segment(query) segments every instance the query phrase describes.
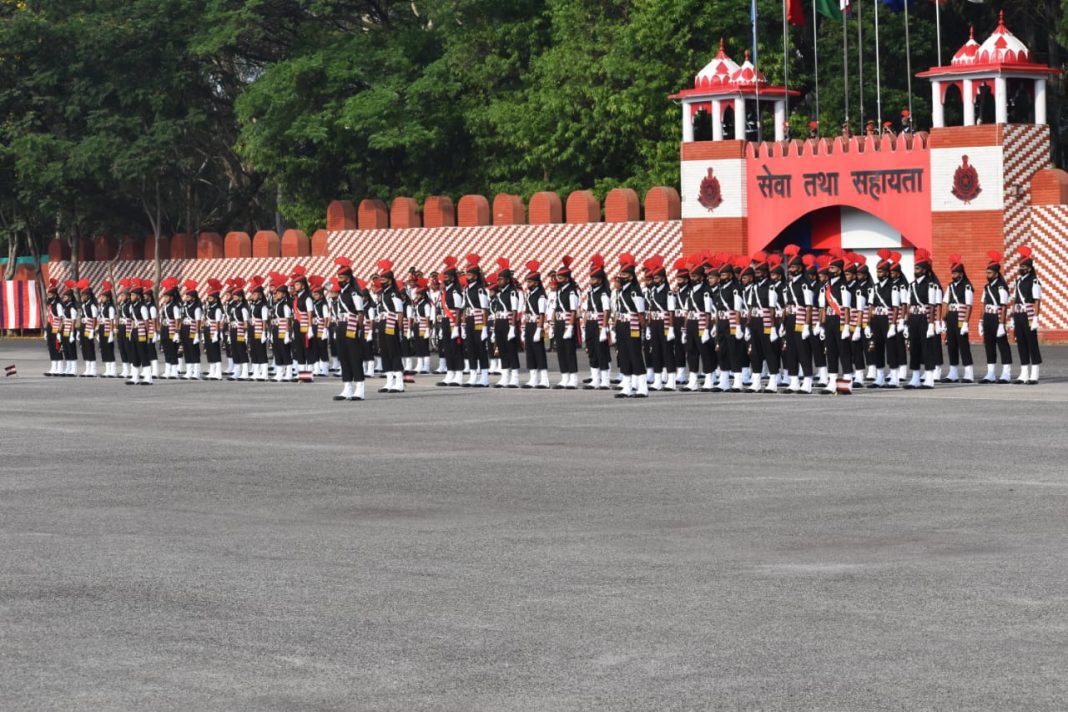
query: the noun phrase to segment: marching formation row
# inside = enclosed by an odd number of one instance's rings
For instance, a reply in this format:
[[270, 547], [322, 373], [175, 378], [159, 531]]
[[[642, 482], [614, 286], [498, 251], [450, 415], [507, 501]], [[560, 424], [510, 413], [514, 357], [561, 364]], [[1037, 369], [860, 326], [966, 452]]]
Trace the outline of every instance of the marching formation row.
[[[135, 278], [93, 289], [87, 281], [49, 284], [47, 342], [52, 364], [49, 376], [77, 376], [79, 345], [85, 376], [122, 377], [129, 384], [150, 385], [155, 378], [309, 382], [315, 377], [340, 375], [344, 387], [334, 400], [364, 400], [365, 379], [380, 371], [386, 380], [381, 393], [401, 393], [414, 374], [429, 374], [432, 353], [438, 355], [439, 386], [489, 387], [490, 372], [500, 374], [495, 387], [520, 388], [521, 352], [528, 372], [523, 388], [550, 388], [547, 344], [557, 352], [560, 390], [579, 388], [579, 351], [585, 349], [589, 368], [585, 389], [618, 389], [617, 397], [646, 397], [650, 390], [848, 393], [854, 386], [931, 389], [938, 382], [975, 383], [969, 329], [973, 309], [982, 311], [978, 330], [986, 352], [985, 383], [1038, 383], [1041, 357], [1036, 333], [1042, 293], [1029, 248], [1022, 248], [1019, 272], [1011, 287], [1001, 272], [1002, 255], [990, 253], [980, 300], [958, 255], [950, 258], [951, 279], [944, 287], [934, 273], [929, 253], [916, 251], [913, 280], [903, 275], [900, 254], [881, 250], [873, 275], [863, 256], [838, 251], [805, 256], [792, 244], [779, 253], [744, 256], [702, 254], [675, 261], [671, 277], [664, 259], [656, 255], [639, 264], [632, 255], [622, 254], [610, 280], [603, 257], [592, 257], [584, 290], [579, 287], [570, 257], [543, 279], [539, 262], [528, 262], [521, 281], [504, 258], [486, 275], [476, 254], [468, 255], [463, 270], [454, 256], [429, 277], [410, 269], [403, 285], [386, 259], [367, 283], [355, 278], [347, 258], [336, 259], [337, 273], [328, 279], [297, 267], [292, 273], [208, 281], [203, 291], [194, 281], [162, 280], [157, 301], [153, 283]], [[1010, 332], [1018, 345], [1021, 368], [1013, 381]], [[96, 372], [98, 349], [104, 373]]]

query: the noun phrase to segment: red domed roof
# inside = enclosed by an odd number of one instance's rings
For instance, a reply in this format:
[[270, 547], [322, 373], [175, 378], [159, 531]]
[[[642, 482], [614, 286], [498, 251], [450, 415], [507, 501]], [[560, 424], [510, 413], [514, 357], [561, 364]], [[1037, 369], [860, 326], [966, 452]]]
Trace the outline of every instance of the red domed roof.
[[1007, 29], [1004, 23], [1004, 11], [1000, 12], [999, 23], [993, 34], [980, 46], [976, 61], [980, 64], [1030, 64], [1030, 54], [1028, 48], [1014, 35]]
[[744, 63], [735, 71], [731, 77], [731, 81], [734, 85], [739, 87], [746, 86], [751, 87], [757, 84], [766, 85], [767, 81], [763, 74], [751, 63], [748, 49], [746, 50]]
[[952, 58], [951, 64], [955, 66], [970, 65], [975, 63], [980, 47], [979, 43], [974, 40], [974, 25], [970, 29], [970, 34], [968, 42], [959, 49]]
[[698, 89], [727, 86], [731, 83], [731, 78], [738, 69], [738, 65], [726, 54], [723, 40], [721, 37], [718, 54], [698, 74], [695, 80], [695, 88]]

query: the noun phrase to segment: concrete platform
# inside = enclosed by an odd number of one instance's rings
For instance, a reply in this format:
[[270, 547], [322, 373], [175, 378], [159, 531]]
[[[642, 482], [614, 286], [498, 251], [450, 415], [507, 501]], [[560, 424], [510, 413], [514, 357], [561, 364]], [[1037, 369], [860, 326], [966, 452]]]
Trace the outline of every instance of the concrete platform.
[[655, 394], [646, 401], [616, 401], [607, 393], [443, 389], [419, 382], [401, 397], [371, 394], [365, 403], [333, 403], [337, 382], [306, 385], [165, 382], [143, 389], [103, 380], [45, 378], [42, 342], [0, 340], [0, 365], [17, 364], [19, 375], [0, 382], [0, 710], [58, 710], [1060, 710], [1068, 708], [1068, 348], [1047, 348], [1042, 386], [954, 386], [927, 392], [861, 392], [851, 397]]

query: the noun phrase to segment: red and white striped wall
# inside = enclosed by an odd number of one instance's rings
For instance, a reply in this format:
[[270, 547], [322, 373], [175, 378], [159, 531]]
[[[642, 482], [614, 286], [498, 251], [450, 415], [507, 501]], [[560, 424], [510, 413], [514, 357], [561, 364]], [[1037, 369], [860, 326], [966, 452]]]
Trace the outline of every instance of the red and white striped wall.
[[[232, 277], [266, 276], [271, 271], [287, 272], [296, 265], [304, 265], [310, 274], [334, 274], [334, 257], [345, 256], [352, 260], [354, 273], [364, 279], [375, 271], [375, 263], [383, 258], [393, 260], [398, 278], [412, 266], [426, 273], [440, 269], [446, 256], [453, 255], [463, 262], [468, 253], [479, 254], [485, 272], [496, 271], [496, 259], [503, 257], [509, 259], [518, 275], [524, 274], [526, 261], [540, 260], [544, 272], [557, 267], [565, 255], [574, 257], [577, 275], [581, 277], [590, 257], [597, 252], [604, 257], [611, 273], [619, 253], [630, 252], [640, 260], [655, 254], [662, 255], [669, 264], [681, 255], [681, 221], [671, 221], [424, 228], [333, 231], [328, 236], [329, 257], [311, 257], [163, 260], [162, 275], [204, 282], [209, 276], [222, 280]], [[116, 261], [113, 265], [103, 262], [85, 262], [80, 265], [80, 277], [89, 279], [95, 287], [105, 278], [114, 282], [127, 277], [152, 278], [155, 272], [153, 261]], [[62, 280], [70, 276], [70, 264], [63, 262], [53, 265], [49, 276]]]

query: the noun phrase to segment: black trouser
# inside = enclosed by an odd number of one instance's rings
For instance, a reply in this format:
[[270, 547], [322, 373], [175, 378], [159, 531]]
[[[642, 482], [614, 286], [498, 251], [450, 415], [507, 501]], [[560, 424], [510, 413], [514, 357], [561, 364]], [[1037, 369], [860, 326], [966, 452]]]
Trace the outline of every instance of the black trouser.
[[187, 364], [199, 365], [201, 361], [201, 355], [199, 343], [194, 343], [193, 339], [196, 335], [192, 332], [188, 326], [182, 326], [180, 332], [181, 341], [184, 354]]
[[1002, 365], [1009, 365], [1013, 364], [1012, 352], [1007, 333], [1001, 337], [997, 336], [998, 330], [1002, 323], [997, 313], [984, 313], [982, 318], [983, 330], [983, 338], [987, 364], [992, 366], [997, 364], [999, 352]]
[[1021, 366], [1042, 365], [1042, 360], [1038, 339], [1038, 331], [1030, 328], [1030, 321], [1026, 313], [1014, 313], [1014, 331], [1020, 357]]
[[578, 342], [574, 327], [570, 337], [564, 337], [567, 326], [565, 321], [558, 319], [554, 321], [555, 340], [560, 374], [578, 373], [577, 346]]
[[363, 348], [365, 344], [361, 339], [343, 334], [338, 338], [339, 356], [343, 382], [361, 382], [365, 380], [363, 364], [364, 359]]
[[309, 355], [314, 361], [327, 362], [330, 356], [329, 349], [328, 338], [318, 337], [312, 337], [310, 341]]
[[104, 331], [101, 327], [99, 331], [99, 338], [101, 361], [104, 363], [111, 363], [115, 362], [115, 345], [113, 340], [109, 337], [104, 335]]
[[680, 368], [687, 363], [687, 344], [683, 343], [682, 335], [686, 329], [686, 317], [675, 315], [673, 321], [676, 337], [673, 343], [674, 361], [676, 368]]
[[454, 335], [451, 323], [447, 321], [443, 321], [441, 329], [442, 330], [441, 343], [443, 357], [448, 371], [454, 371], [458, 372], [462, 371], [464, 366], [463, 351], [463, 345], [459, 338], [458, 334]]
[[292, 364], [292, 360], [290, 354], [289, 344], [286, 344], [282, 338], [275, 336], [272, 339], [272, 349], [274, 356], [274, 361], [276, 366], [287, 366]]
[[868, 346], [868, 341], [863, 334], [863, 328], [858, 325], [853, 329], [859, 329], [861, 333], [860, 338], [851, 342], [851, 347], [853, 362], [853, 366], [854, 370], [864, 371], [866, 367], [866, 353]]
[[74, 361], [78, 359], [77, 342], [75, 338], [67, 337], [63, 337], [61, 342], [62, 346], [63, 358], [68, 361]]
[[873, 315], [871, 320], [872, 340], [872, 360], [877, 369], [886, 368], [889, 361], [891, 368], [896, 367], [896, 354], [893, 349], [888, 348], [889, 317], [885, 315]]
[[403, 370], [403, 366], [401, 352], [401, 341], [400, 336], [397, 332], [397, 326], [393, 327], [394, 334], [386, 333], [387, 326], [385, 322], [381, 322], [377, 327], [382, 365], [382, 370], [386, 372], [394, 372]]
[[829, 370], [843, 374], [851, 372], [852, 358], [848, 340], [843, 339], [841, 335], [841, 320], [837, 314], [828, 313], [825, 318], [824, 331], [825, 338], [824, 342], [826, 350], [826, 366]]
[[592, 318], [587, 320], [585, 324], [585, 346], [589, 359], [589, 366], [591, 370], [609, 370], [611, 366], [611, 355], [608, 340], [600, 341], [600, 315], [596, 320]]
[[307, 335], [301, 332], [298, 328], [293, 336], [290, 346], [291, 352], [292, 362], [299, 364], [307, 364], [309, 361], [307, 344], [305, 340]]
[[[649, 324], [650, 334], [650, 364], [655, 374], [665, 370], [674, 371], [676, 367], [674, 345], [673, 341], [668, 341], [665, 332], [665, 320], [650, 320]], [[676, 340], [681, 337], [681, 333], [676, 333]]]
[[926, 335], [929, 324], [927, 314], [910, 314], [908, 318], [909, 342], [909, 369], [916, 370], [922, 368], [926, 370], [933, 370], [935, 363], [934, 356], [928, 345], [928, 339]]
[[547, 370], [547, 358], [544, 339], [540, 338], [536, 340], [534, 338], [534, 333], [537, 329], [536, 323], [526, 323], [524, 330], [524, 336], [526, 355], [526, 366], [528, 370]]
[[220, 339], [212, 340], [209, 337], [205, 342], [205, 350], [207, 362], [211, 364], [221, 363], [222, 357], [222, 343]]
[[117, 337], [119, 354], [124, 364], [130, 363], [131, 357], [129, 352], [131, 349], [131, 343], [124, 329], [120, 326]]
[[813, 359], [814, 369], [822, 369], [827, 367], [827, 357], [826, 332], [822, 338], [811, 332], [808, 340]]
[[268, 363], [267, 350], [267, 343], [254, 335], [248, 346], [249, 350], [251, 363], [260, 365]]
[[786, 346], [784, 357], [784, 364], [788, 374], [792, 376], [799, 376], [811, 377], [813, 373], [812, 359], [807, 338], [803, 338], [800, 329], [803, 325], [797, 325], [796, 314], [787, 314], [784, 319]]
[[636, 336], [632, 334], [629, 321], [621, 321], [616, 324], [616, 346], [619, 359], [619, 368], [622, 376], [645, 376], [645, 368], [642, 351], [640, 331]]
[[740, 372], [743, 361], [740, 349], [744, 341], [737, 339], [731, 326], [729, 319], [718, 319], [717, 323], [716, 346], [718, 353], [718, 360], [721, 370], [732, 372]]
[[701, 370], [701, 353], [698, 326], [696, 319], [690, 319], [686, 325], [686, 342], [685, 346], [686, 358], [686, 364], [689, 371], [694, 374], [700, 374]]
[[179, 343], [172, 339], [168, 330], [165, 329], [161, 331], [161, 343], [165, 362], [170, 365], [178, 365], [178, 353]]
[[[775, 376], [781, 368], [781, 353], [782, 345], [778, 339], [772, 342], [770, 331], [765, 328], [763, 317], [754, 317], [749, 320], [751, 336], [750, 366], [754, 374], [759, 376], [765, 363], [771, 376]], [[777, 329], [774, 323], [769, 329]]]
[[[520, 366], [518, 351], [518, 341], [517, 337], [509, 338], [509, 331], [513, 326], [513, 322], [509, 319], [494, 319], [494, 331], [498, 352], [498, 356], [501, 362], [500, 367], [505, 370], [518, 370]], [[417, 351], [418, 349], [418, 338], [417, 340]]]
[[241, 364], [249, 362], [248, 344], [245, 340], [248, 336], [242, 336], [240, 341], [235, 328], [230, 330], [231, 356], [235, 364]]
[[[712, 374], [719, 367], [719, 359], [716, 350], [715, 342], [710, 333], [708, 341], [702, 341], [699, 324], [697, 338], [698, 350], [701, 360], [703, 374]], [[712, 328], [712, 320], [708, 320], [706, 330]]]
[[80, 335], [79, 339], [81, 344], [82, 358], [87, 363], [96, 361], [96, 346], [94, 337], [92, 335], [86, 336], [83, 331]]
[[475, 325], [475, 321], [473, 317], [468, 317], [466, 320], [467, 337], [464, 342], [465, 351], [469, 366], [471, 370], [480, 369], [485, 370], [489, 368], [489, 360], [486, 340], [482, 339], [485, 327], [476, 331]]
[[960, 333], [959, 313], [951, 312], [947, 315], [946, 328], [946, 343], [949, 362], [952, 367], [960, 364], [964, 366], [973, 366], [973, 359], [970, 344], [969, 335]]
[[47, 327], [46, 332], [46, 345], [48, 350], [50, 361], [57, 361], [62, 359], [62, 350], [59, 341], [58, 334]]
[[142, 360], [146, 354], [147, 340], [142, 340], [141, 336], [137, 334], [135, 329], [134, 335], [128, 343], [128, 354], [130, 358], [130, 365], [134, 368], [139, 368], [143, 366], [150, 366], [150, 360]]

